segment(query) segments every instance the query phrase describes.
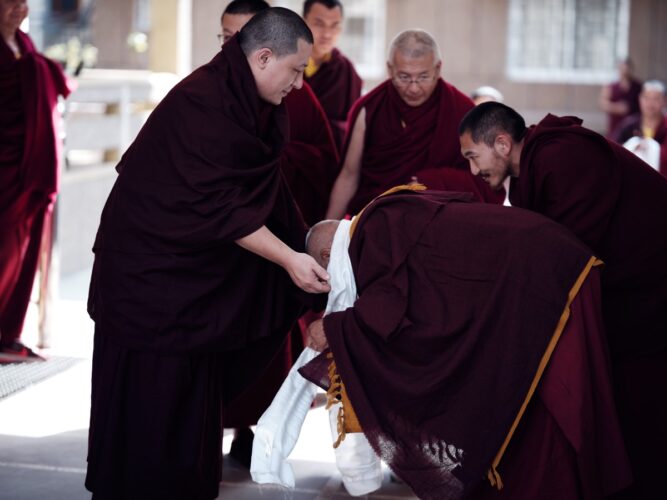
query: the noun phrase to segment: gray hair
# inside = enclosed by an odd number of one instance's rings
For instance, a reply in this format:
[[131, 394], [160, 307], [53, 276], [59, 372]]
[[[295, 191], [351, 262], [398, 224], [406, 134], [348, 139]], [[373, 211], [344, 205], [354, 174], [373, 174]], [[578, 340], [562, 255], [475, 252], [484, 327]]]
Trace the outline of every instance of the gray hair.
[[647, 80], [642, 87], [642, 91], [657, 91], [665, 95], [667, 94], [665, 84], [659, 80], [655, 79], [651, 80]]
[[439, 48], [435, 40], [432, 35], [425, 31], [420, 29], [414, 29], [412, 30], [406, 30], [400, 33], [392, 40], [389, 51], [388, 58], [388, 64], [392, 64], [397, 51], [410, 58], [418, 58], [428, 54], [433, 54], [436, 64], [441, 61], [441, 57]]

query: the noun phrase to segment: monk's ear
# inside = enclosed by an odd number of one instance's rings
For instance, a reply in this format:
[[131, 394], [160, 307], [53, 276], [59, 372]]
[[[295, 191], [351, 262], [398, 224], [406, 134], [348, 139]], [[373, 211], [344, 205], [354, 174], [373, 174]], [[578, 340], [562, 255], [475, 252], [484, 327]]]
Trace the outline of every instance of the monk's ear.
[[494, 143], [494, 150], [502, 156], [509, 156], [513, 145], [511, 137], [505, 133], [501, 133], [496, 136]]
[[322, 262], [329, 262], [330, 256], [330, 248], [322, 248], [320, 252], [320, 257]]
[[261, 48], [256, 51], [253, 56], [254, 61], [261, 70], [267, 67], [270, 61], [273, 56], [272, 50], [268, 48]]
[[438, 61], [438, 62], [435, 66], [435, 73], [436, 77], [439, 77], [441, 75], [442, 61]]

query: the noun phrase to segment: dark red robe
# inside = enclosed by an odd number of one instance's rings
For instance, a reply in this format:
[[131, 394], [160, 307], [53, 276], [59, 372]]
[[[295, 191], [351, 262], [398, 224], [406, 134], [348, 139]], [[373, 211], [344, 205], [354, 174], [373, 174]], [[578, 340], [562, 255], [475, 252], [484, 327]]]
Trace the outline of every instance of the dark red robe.
[[[423, 499], [455, 499], [475, 489], [492, 465], [534, 383], [538, 383], [551, 354], [551, 346], [566, 339], [556, 335], [571, 292], [590, 270], [591, 252], [560, 225], [524, 210], [467, 202], [451, 193], [425, 192], [381, 196], [362, 213], [352, 236], [349, 253], [359, 296], [353, 307], [324, 317], [324, 329], [338, 370], [363, 430], [377, 454]], [[627, 468], [609, 385], [602, 333], [590, 323], [591, 332], [569, 340], [576, 345], [564, 348], [565, 366], [561, 364], [548, 406], [556, 401], [554, 416], [559, 425], [564, 422], [566, 438], [560, 442], [573, 456], [559, 482], [570, 481], [576, 493], [580, 474], [589, 474], [583, 481], [599, 494], [627, 485]], [[582, 410], [590, 394], [597, 394], [599, 401]], [[614, 474], [626, 473], [625, 482]], [[585, 362], [576, 357], [586, 353]], [[592, 494], [582, 498], [600, 498]]]
[[312, 225], [324, 218], [332, 186], [338, 174], [338, 155], [329, 124], [322, 108], [308, 84], [304, 83], [302, 89], [296, 89], [289, 93], [285, 100], [289, 122], [289, 140], [284, 150], [281, 166], [287, 182], [307, 224]]
[[627, 90], [621, 87], [620, 82], [615, 82], [610, 85], [610, 102], [625, 102], [628, 106], [628, 110], [626, 114], [622, 115], [608, 114], [608, 121], [607, 134], [610, 138], [614, 131], [622, 120], [626, 117], [635, 113], [639, 112], [639, 97], [642, 87], [642, 82], [638, 81], [634, 79], [630, 79], [630, 85]]
[[[486, 183], [471, 174], [467, 163], [461, 155], [457, 127], [464, 114], [473, 107], [472, 101], [450, 84], [440, 79], [434, 92], [425, 103], [417, 107], [410, 107], [403, 101], [389, 79], [358, 101], [350, 112], [348, 126], [351, 131], [362, 108], [366, 111], [366, 131], [358, 189], [346, 210], [354, 215], [375, 197], [394, 186], [410, 183], [413, 175], [430, 189], [472, 192], [478, 200], [502, 204], [505, 192], [493, 192]], [[346, 146], [340, 158], [345, 158]]]
[[[338, 157], [328, 121], [320, 105], [308, 84], [304, 83], [303, 88], [294, 90], [284, 99], [289, 120], [289, 140], [285, 147], [281, 161], [281, 169], [297, 204], [307, 224], [312, 225], [324, 218], [332, 185], [338, 173]], [[295, 324], [290, 335], [279, 352], [260, 378], [238, 398], [225, 407], [223, 419], [225, 427], [244, 427], [255, 425], [259, 418], [270, 404], [292, 365], [294, 355], [300, 353], [303, 348], [303, 333], [299, 324]]]
[[132, 493], [139, 499], [167, 494], [166, 498], [213, 498], [210, 492], [217, 491], [221, 462], [222, 408], [258, 378], [279, 349], [302, 308], [302, 297], [284, 269], [240, 247], [234, 241], [266, 225], [276, 236], [296, 250], [303, 251], [306, 228], [280, 170], [280, 160], [287, 134], [287, 118], [284, 106], [271, 106], [260, 99], [249, 65], [235, 37], [213, 59], [176, 85], [156, 108], [118, 165], [119, 176], [106, 203], [94, 248], [95, 258], [88, 308], [96, 326], [87, 487], [97, 495], [104, 492]]
[[667, 384], [667, 240], [667, 180], [628, 150], [581, 126], [579, 118], [548, 116], [527, 132], [520, 160], [520, 176], [511, 181], [510, 198], [512, 205], [536, 211], [566, 226], [595, 252], [605, 263], [602, 279], [602, 307], [612, 358], [619, 411], [635, 477], [645, 494], [638, 492], [635, 498], [659, 498], [663, 487], [658, 478], [667, 465], [664, 450], [667, 446], [667, 430], [663, 424], [667, 415], [667, 403], [662, 395]]
[[348, 112], [357, 99], [361, 96], [362, 82], [353, 65], [338, 49], [334, 48], [328, 61], [322, 63], [315, 74], [304, 79], [311, 87], [317, 97], [329, 120], [337, 147], [341, 148], [345, 134]]
[[4, 40], [0, 41], [0, 226], [4, 235], [0, 241], [0, 343], [9, 344], [18, 339], [22, 330], [36, 271], [44, 223], [48, 224], [58, 187], [60, 143], [57, 133], [60, 116], [56, 108], [58, 95], [67, 96], [70, 92], [65, 75], [56, 63], [38, 53], [29, 37], [19, 30], [16, 34], [22, 57], [17, 60]]

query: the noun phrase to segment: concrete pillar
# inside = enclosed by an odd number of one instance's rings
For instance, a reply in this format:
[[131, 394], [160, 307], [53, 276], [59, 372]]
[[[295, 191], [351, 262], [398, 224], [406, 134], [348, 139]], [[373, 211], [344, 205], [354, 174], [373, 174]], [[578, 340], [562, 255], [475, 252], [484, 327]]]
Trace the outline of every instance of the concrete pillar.
[[151, 0], [151, 31], [149, 39], [149, 70], [159, 72], [171, 72], [183, 77], [192, 70], [192, 0]]

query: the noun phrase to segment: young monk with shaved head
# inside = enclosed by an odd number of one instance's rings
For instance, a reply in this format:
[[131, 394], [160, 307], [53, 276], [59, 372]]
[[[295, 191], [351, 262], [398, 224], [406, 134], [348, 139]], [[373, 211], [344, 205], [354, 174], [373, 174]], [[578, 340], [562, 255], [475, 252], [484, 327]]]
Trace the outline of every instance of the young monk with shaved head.
[[624, 498], [635, 500], [659, 498], [665, 494], [660, 472], [667, 468], [665, 450], [667, 446], [667, 403], [664, 395], [667, 380], [667, 180], [631, 152], [584, 127], [579, 118], [548, 115], [536, 125], [527, 127], [522, 116], [513, 109], [500, 103], [487, 102], [471, 110], [462, 121], [459, 129], [462, 154], [469, 160], [472, 173], [482, 178], [493, 188], [498, 189], [507, 177], [511, 177], [509, 197], [512, 205], [537, 212], [565, 226], [592, 249], [605, 264], [602, 273], [602, 308], [611, 354], [617, 403], [624, 435], [632, 463], [636, 484]]
[[351, 62], [337, 47], [337, 42], [343, 30], [343, 3], [339, 0], [306, 0], [303, 5], [303, 17], [313, 33], [314, 41], [312, 54], [305, 72], [305, 79], [312, 88], [330, 121], [331, 126], [337, 146], [342, 147], [346, 129], [347, 115], [352, 106], [361, 95], [362, 81]]
[[298, 289], [313, 293], [329, 291], [327, 272], [302, 250], [306, 227], [279, 170], [288, 124], [282, 100], [295, 88], [299, 88], [312, 46], [312, 34], [300, 17], [287, 9], [273, 8], [258, 14], [208, 63], [180, 82], [160, 103], [118, 165], [119, 175], [104, 209], [94, 249], [96, 254], [89, 298], [89, 312], [95, 323], [90, 434], [86, 486], [97, 499], [212, 499], [218, 496], [222, 459], [223, 408], [258, 377], [275, 354], [304, 305]]

